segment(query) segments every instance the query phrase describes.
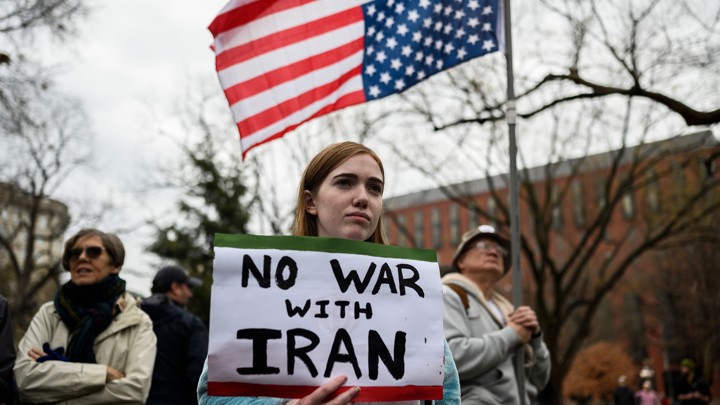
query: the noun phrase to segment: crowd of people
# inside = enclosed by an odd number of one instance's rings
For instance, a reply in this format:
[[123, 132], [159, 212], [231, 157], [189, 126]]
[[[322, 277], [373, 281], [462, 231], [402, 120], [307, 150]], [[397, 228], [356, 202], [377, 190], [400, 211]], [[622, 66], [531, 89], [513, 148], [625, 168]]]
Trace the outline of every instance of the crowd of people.
[[[0, 298], [0, 402], [90, 404], [146, 403], [151, 404], [349, 404], [359, 394], [360, 387], [342, 388], [349, 379], [343, 375], [334, 376], [310, 394], [299, 399], [232, 397], [208, 395], [208, 333], [201, 321], [184, 308], [201, 282], [175, 266], [163, 267], [154, 277], [151, 296], [139, 303], [126, 291], [125, 282], [120, 276], [125, 257], [124, 245], [116, 235], [93, 229], [83, 229], [65, 241], [62, 266], [70, 273], [70, 280], [61, 286], [53, 301], [44, 304], [36, 314], [15, 351], [8, 327], [9, 315], [6, 301]], [[462, 401], [472, 404], [533, 404], [550, 379], [550, 357], [536, 313], [528, 306], [515, 307], [494, 287], [510, 270], [511, 242], [491, 226], [483, 225], [464, 234], [452, 259], [452, 272], [442, 277], [444, 317], [444, 376], [441, 399], [432, 402], [436, 404], [457, 404]], [[309, 162], [300, 181], [292, 234], [299, 236], [328, 237], [388, 245], [383, 222], [383, 194], [385, 175], [382, 161], [374, 151], [358, 143], [344, 142], [326, 147]], [[697, 401], [705, 399], [693, 375], [688, 375], [686, 390], [678, 397], [684, 401]], [[641, 404], [655, 404], [649, 384], [632, 397]], [[395, 404], [424, 404], [431, 401], [404, 401]], [[524, 362], [518, 367], [515, 360], [521, 353]]]

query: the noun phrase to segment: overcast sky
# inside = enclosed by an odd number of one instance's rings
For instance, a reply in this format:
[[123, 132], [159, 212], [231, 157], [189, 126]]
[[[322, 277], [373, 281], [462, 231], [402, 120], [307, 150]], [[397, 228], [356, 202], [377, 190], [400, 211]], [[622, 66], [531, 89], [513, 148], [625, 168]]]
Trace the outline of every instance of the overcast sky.
[[[213, 39], [207, 27], [226, 1], [222, 0], [182, 0], [171, 2], [156, 0], [104, 1], [90, 2], [94, 12], [80, 25], [81, 35], [71, 43], [68, 49], [51, 52], [50, 59], [62, 65], [57, 85], [65, 92], [73, 95], [82, 101], [90, 118], [96, 138], [93, 169], [77, 172], [58, 197], [76, 193], [76, 183], [83, 183], [85, 199], [101, 194], [114, 200], [123, 210], [106, 218], [109, 223], [96, 225], [104, 229], [135, 227], [142, 218], [128, 215], [128, 211], [141, 210], [145, 203], [136, 193], [137, 174], [156, 159], [162, 159], [163, 144], [160, 140], [148, 139], [147, 127], [153, 123], [150, 110], [167, 111], [186, 86], [189, 78], [206, 76], [215, 77], [214, 56], [209, 47]], [[148, 293], [155, 258], [143, 252], [148, 237], [142, 230], [121, 235], [128, 251], [124, 274], [132, 290]], [[73, 223], [66, 237], [77, 231], [78, 223]]]

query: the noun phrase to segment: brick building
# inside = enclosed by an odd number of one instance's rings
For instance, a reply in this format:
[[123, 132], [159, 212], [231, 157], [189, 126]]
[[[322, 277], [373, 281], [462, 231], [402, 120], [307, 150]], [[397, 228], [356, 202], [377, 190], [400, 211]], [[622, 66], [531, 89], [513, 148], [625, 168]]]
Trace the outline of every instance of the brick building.
[[[720, 229], [720, 211], [713, 208], [720, 201], [716, 188], [720, 187], [720, 177], [715, 170], [720, 146], [709, 130], [636, 147], [574, 159], [521, 171], [520, 225], [523, 247], [521, 256], [525, 302], [531, 302], [536, 293], [551, 299], [558, 292], [569, 297], [564, 307], [549, 308], [544, 315], [550, 317], [583, 301], [595, 306], [586, 343], [603, 340], [620, 343], [639, 368], [646, 358], [656, 372], [656, 389], [670, 393], [672, 386], [665, 381], [672, 378], [682, 357], [700, 356], [704, 349], [694, 346], [692, 342], [707, 340], [708, 333], [718, 338], [720, 331], [717, 320], [706, 326], [710, 330], [693, 334], [687, 332], [688, 310], [696, 312], [699, 305], [718, 309], [717, 298], [708, 297], [688, 308], [687, 293], [698, 284], [677, 282], [677, 277], [691, 262], [688, 258], [697, 257], [698, 240], [708, 242], [707, 236]], [[448, 271], [454, 250], [463, 232], [480, 224], [490, 223], [509, 236], [507, 208], [507, 174], [385, 199], [385, 206], [389, 237], [393, 244], [435, 249], [442, 271]], [[569, 347], [568, 332], [581, 327], [570, 317], [569, 322], [554, 335], [559, 349]], [[718, 285], [718, 273], [710, 268], [712, 257], [701, 263], [711, 285]], [[715, 374], [714, 395], [720, 395], [719, 364], [709, 364], [705, 372]], [[593, 304], [594, 284], [610, 292]], [[510, 277], [506, 277], [500, 289], [511, 296]], [[716, 240], [708, 250], [706, 242], [703, 249], [712, 255], [720, 244]]]
[[[13, 310], [13, 323], [17, 339], [20, 330], [29, 323], [30, 318], [42, 303], [52, 299], [59, 285], [57, 274], [64, 241], [64, 233], [69, 224], [70, 218], [68, 208], [64, 203], [48, 198], [39, 198], [10, 183], [0, 182], [0, 277], [3, 281], [0, 285], [0, 293], [7, 297]], [[33, 231], [29, 234], [30, 228], [34, 225]]]

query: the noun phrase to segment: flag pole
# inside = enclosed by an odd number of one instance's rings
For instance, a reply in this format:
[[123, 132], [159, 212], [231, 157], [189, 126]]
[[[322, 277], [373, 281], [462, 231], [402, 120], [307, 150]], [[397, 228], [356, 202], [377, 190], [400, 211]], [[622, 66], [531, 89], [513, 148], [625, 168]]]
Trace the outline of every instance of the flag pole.
[[[509, 205], [511, 236], [511, 247], [512, 282], [513, 288], [512, 300], [515, 308], [522, 306], [522, 284], [520, 262], [520, 254], [521, 246], [519, 224], [519, 190], [517, 170], [517, 144], [515, 131], [516, 123], [516, 100], [514, 92], [514, 80], [511, 27], [511, 15], [510, 0], [503, 0], [504, 31], [507, 83], [507, 95], [506, 118], [509, 136], [510, 173], [509, 190]], [[515, 353], [514, 364], [521, 404], [525, 405], [524, 351], [521, 346]]]

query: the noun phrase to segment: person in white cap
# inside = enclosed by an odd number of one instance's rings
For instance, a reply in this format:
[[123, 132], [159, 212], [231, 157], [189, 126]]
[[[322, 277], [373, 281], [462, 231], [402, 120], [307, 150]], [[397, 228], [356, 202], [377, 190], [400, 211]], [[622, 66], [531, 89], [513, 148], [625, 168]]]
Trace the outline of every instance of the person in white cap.
[[[536, 314], [530, 307], [522, 306], [516, 309], [509, 301], [495, 290], [495, 285], [510, 271], [510, 242], [489, 225], [483, 225], [465, 233], [453, 257], [453, 271], [442, 278], [444, 303], [444, 332], [458, 369], [463, 402], [475, 404], [521, 404], [521, 395], [525, 396], [525, 404], [531, 404], [550, 379], [550, 360], [548, 350], [542, 339], [542, 333]], [[525, 375], [524, 392], [520, 394], [513, 357], [520, 350], [525, 350], [524, 370]]]

